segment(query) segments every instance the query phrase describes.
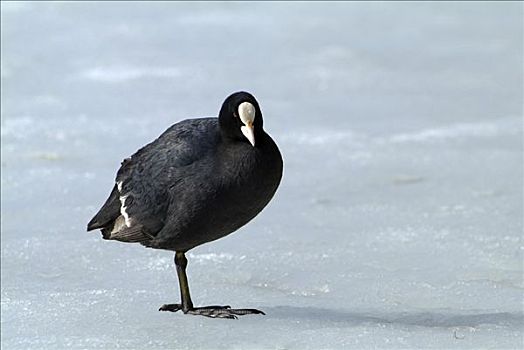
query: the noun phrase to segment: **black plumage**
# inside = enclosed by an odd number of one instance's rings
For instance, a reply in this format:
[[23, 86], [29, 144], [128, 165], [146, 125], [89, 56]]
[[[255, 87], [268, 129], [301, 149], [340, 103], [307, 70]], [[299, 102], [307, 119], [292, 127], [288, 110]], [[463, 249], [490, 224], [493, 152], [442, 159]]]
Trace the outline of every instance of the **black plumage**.
[[[148, 247], [176, 251], [175, 257], [182, 295], [182, 304], [164, 305], [163, 310], [176, 311], [180, 309], [187, 313], [199, 314], [207, 316], [234, 318], [236, 314], [261, 313], [253, 309], [232, 309], [224, 307], [193, 308], [190, 298], [185, 273], [185, 252], [197, 246], [220, 238], [233, 232], [254, 218], [270, 201], [279, 185], [282, 176], [283, 162], [277, 145], [263, 129], [262, 113], [256, 100], [250, 93], [238, 92], [228, 97], [224, 102], [217, 118], [188, 119], [171, 126], [158, 138], [123, 161], [117, 173], [115, 184], [109, 197], [100, 210], [88, 224], [88, 230], [101, 229], [104, 238], [126, 242], [138, 242]], [[186, 286], [182, 283], [186, 279]]]

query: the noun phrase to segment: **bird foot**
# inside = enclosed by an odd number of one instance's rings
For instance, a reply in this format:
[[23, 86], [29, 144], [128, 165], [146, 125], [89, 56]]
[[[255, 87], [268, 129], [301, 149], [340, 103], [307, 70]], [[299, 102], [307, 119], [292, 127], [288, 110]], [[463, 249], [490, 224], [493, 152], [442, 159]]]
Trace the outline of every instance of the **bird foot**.
[[181, 304], [163, 304], [159, 309], [159, 311], [167, 311], [176, 312], [180, 310], [184, 312], [184, 314], [199, 315], [208, 317], [213, 318], [221, 318], [236, 319], [240, 316], [251, 314], [260, 314], [265, 315], [265, 313], [259, 310], [255, 309], [233, 309], [229, 306], [218, 306], [218, 305], [199, 307], [195, 307], [184, 311]]

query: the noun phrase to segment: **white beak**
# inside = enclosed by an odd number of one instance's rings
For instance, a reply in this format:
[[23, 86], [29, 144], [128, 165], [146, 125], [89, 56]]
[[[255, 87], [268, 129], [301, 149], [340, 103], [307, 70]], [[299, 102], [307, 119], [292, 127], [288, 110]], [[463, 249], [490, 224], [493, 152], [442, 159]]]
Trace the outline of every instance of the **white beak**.
[[248, 140], [252, 145], [254, 148], [255, 144], [254, 129], [253, 124], [250, 123], [250, 124], [242, 126], [241, 129], [241, 130], [243, 134]]
[[238, 113], [241, 120], [244, 125], [240, 127], [243, 134], [249, 141], [254, 148], [255, 145], [254, 126], [253, 126], [256, 113], [255, 107], [251, 103], [247, 102], [244, 102], [239, 105], [238, 109]]

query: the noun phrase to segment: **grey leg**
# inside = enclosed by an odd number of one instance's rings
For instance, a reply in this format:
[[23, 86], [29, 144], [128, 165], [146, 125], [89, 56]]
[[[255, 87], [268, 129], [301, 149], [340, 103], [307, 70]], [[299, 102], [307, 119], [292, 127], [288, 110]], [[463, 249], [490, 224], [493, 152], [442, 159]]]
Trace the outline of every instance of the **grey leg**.
[[235, 319], [239, 316], [251, 314], [265, 314], [261, 311], [256, 309], [231, 309], [230, 306], [217, 306], [219, 305], [200, 307], [193, 307], [193, 304], [191, 300], [188, 282], [186, 273], [187, 261], [184, 252], [176, 252], [175, 257], [175, 264], [179, 281], [181, 297], [181, 304], [165, 304], [160, 307], [159, 311], [168, 311], [175, 312], [181, 310], [184, 314], [199, 315], [214, 318], [224, 318]]

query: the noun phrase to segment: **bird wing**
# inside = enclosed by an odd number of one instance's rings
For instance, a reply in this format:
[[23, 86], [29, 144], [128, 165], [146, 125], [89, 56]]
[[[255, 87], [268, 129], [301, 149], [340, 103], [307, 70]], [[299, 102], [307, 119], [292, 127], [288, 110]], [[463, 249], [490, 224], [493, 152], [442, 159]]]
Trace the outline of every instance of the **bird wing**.
[[129, 242], [142, 242], [152, 238], [165, 225], [170, 196], [168, 190], [181, 181], [182, 169], [187, 166], [197, 162], [215, 147], [218, 140], [218, 118], [203, 118], [186, 120], [173, 125], [154, 141], [140, 149], [129, 158], [125, 159], [117, 173], [115, 186], [106, 202], [88, 225], [88, 230], [101, 228], [105, 238]]
[[87, 230], [90, 231], [96, 229], [102, 228], [106, 226], [115, 220], [120, 214], [120, 206], [119, 193], [116, 184], [115, 184], [109, 196], [106, 201], [98, 212], [90, 221], [87, 226]]

